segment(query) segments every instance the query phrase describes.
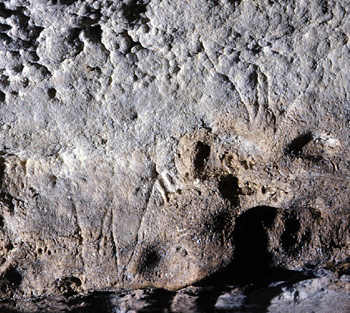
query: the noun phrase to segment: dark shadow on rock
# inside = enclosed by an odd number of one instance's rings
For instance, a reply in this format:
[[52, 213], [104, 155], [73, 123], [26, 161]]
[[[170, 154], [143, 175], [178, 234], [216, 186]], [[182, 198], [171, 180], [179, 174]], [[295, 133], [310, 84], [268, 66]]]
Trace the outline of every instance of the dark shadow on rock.
[[239, 206], [239, 195], [241, 194], [241, 190], [239, 186], [237, 177], [234, 176], [230, 174], [229, 175], [222, 177], [219, 181], [218, 187], [221, 194], [223, 198], [229, 200], [233, 207], [235, 207]]
[[9, 294], [13, 294], [19, 287], [23, 279], [21, 274], [17, 269], [12, 266], [11, 265], [1, 277], [0, 280], [0, 288], [1, 292]]
[[210, 146], [204, 143], [200, 142], [198, 142], [195, 149], [196, 151], [196, 155], [193, 163], [196, 174], [198, 177], [203, 176], [203, 170], [205, 167], [205, 165], [209, 158], [211, 149]]
[[2, 307], [1, 302], [0, 305], [0, 312], [3, 313], [21, 313], [18, 311], [13, 310], [6, 308]]
[[109, 313], [114, 312], [113, 310], [113, 306], [111, 302], [111, 293], [107, 292], [97, 292], [82, 298], [78, 298], [74, 300], [70, 301], [69, 305], [71, 306], [75, 304], [81, 303], [81, 308], [76, 308], [70, 311], [70, 312], [75, 313], [93, 313], [97, 312], [104, 313]]
[[147, 301], [150, 304], [144, 308], [140, 310], [137, 311], [141, 313], [151, 312], [153, 313], [170, 312], [170, 307], [173, 299], [175, 295], [175, 292], [168, 291], [163, 289], [157, 289], [148, 294]]
[[[221, 271], [197, 284], [200, 288], [196, 289], [195, 299], [196, 312], [216, 313], [221, 312], [230, 312], [230, 310], [218, 310], [215, 305], [220, 295], [224, 292], [229, 292], [237, 287], [242, 293], [243, 298], [236, 309], [231, 310], [231, 312], [239, 312], [240, 307], [242, 312], [266, 312], [273, 298], [279, 295], [284, 287], [288, 287], [299, 281], [316, 277], [308, 272], [292, 271], [273, 267], [272, 256], [268, 250], [268, 229], [273, 227], [278, 212], [276, 208], [265, 206], [260, 206], [250, 209], [237, 218], [232, 239], [235, 245], [234, 258], [231, 264]], [[145, 289], [142, 294], [137, 294], [132, 291], [123, 291], [115, 293], [109, 292], [97, 292], [85, 297], [79, 297], [67, 300], [67, 307], [73, 308], [68, 312], [79, 313], [87, 313], [91, 312], [110, 313], [122, 310], [137, 310], [137, 312], [171, 312], [173, 299], [176, 293], [160, 289], [153, 290]], [[144, 257], [147, 264], [152, 264], [158, 260], [153, 248], [146, 250]], [[286, 224], [287, 230], [292, 230], [297, 227], [293, 224]], [[11, 280], [16, 283], [18, 279], [16, 275], [11, 275], [16, 278]], [[289, 240], [289, 234], [285, 239]], [[12, 313], [14, 311], [3, 311]], [[80, 282], [74, 279], [75, 283]]]
[[[224, 286], [217, 286], [219, 287], [209, 288], [211, 287], [203, 288], [198, 294], [198, 298], [196, 302], [197, 307], [198, 311], [196, 312], [215, 313], [219, 312], [216, 308], [215, 310], [215, 305], [219, 296], [222, 292]], [[220, 312], [226, 312], [227, 311], [224, 311], [220, 310]]]
[[[225, 289], [225, 286], [240, 286], [245, 288], [246, 297], [246, 305], [252, 308], [254, 313], [254, 306], [261, 312], [265, 312], [272, 298], [280, 293], [282, 286], [290, 285], [302, 280], [308, 279], [314, 276], [307, 272], [294, 271], [273, 267], [272, 256], [268, 250], [268, 237], [267, 230], [273, 226], [277, 213], [277, 209], [272, 207], [264, 206], [259, 206], [250, 209], [237, 218], [233, 238], [235, 245], [234, 257], [231, 264], [219, 272], [197, 284], [199, 286], [215, 286], [215, 294], [212, 298], [216, 299], [219, 294]], [[271, 283], [282, 282], [276, 286], [271, 287]]]
[[130, 24], [135, 24], [140, 20], [142, 16], [147, 10], [147, 6], [149, 2], [148, 0], [131, 0], [122, 6], [122, 12], [124, 17], [128, 22]]
[[111, 292], [96, 292], [86, 297], [79, 297], [69, 302], [69, 306], [82, 306], [69, 311], [73, 313], [93, 313], [97, 312], [102, 313], [127, 312], [135, 312], [144, 313], [148, 312], [157, 313], [165, 312], [167, 309], [170, 313], [170, 306], [175, 294], [176, 293], [162, 289], [148, 290], [150, 289], [144, 291], [141, 297], [139, 296], [135, 296], [132, 291], [118, 292], [115, 293]]
[[264, 206], [255, 207], [245, 212], [237, 219], [235, 229], [233, 234], [235, 246], [235, 256], [233, 264], [238, 271], [236, 277], [240, 280], [249, 282], [258, 281], [262, 278], [265, 280], [264, 273], [266, 269], [271, 267], [272, 259], [271, 255], [267, 250], [268, 240], [266, 229], [271, 228], [277, 215], [277, 209], [272, 207]]
[[287, 147], [285, 153], [293, 157], [298, 156], [302, 153], [304, 147], [313, 140], [313, 135], [311, 132], [307, 132], [295, 138]]
[[245, 284], [259, 281], [261, 278], [264, 282], [266, 279], [265, 275], [266, 270], [270, 268], [271, 260], [271, 256], [267, 250], [267, 239], [266, 228], [271, 226], [277, 214], [277, 210], [272, 207], [262, 206], [260, 207], [255, 207], [247, 211], [237, 218], [235, 228], [233, 234], [233, 239], [235, 247], [234, 256], [232, 263], [224, 269], [211, 277], [202, 281], [201, 284], [217, 285], [234, 284]]

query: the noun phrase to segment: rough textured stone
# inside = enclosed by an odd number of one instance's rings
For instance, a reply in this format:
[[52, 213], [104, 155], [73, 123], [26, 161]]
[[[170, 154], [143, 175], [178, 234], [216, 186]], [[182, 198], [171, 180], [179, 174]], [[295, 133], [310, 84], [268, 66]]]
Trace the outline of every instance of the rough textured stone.
[[174, 290], [201, 280], [234, 261], [246, 265], [245, 272], [258, 259], [273, 266], [294, 270], [309, 266], [346, 259], [350, 252], [349, 227], [349, 126], [350, 122], [349, 61], [350, 6], [348, 1], [241, 1], [219, 0], [178, 1], [142, 0], [90, 1], [58, 0], [1, 0], [0, 5], [0, 213], [1, 297], [27, 297], [77, 293], [123, 287], [127, 288], [158, 287]]
[[[50, 312], [57, 313], [61, 312], [88, 313], [101, 312], [112, 313], [116, 312], [121, 313], [141, 312], [160, 313], [203, 313], [210, 312], [214, 313], [247, 312], [255, 313], [268, 312], [274, 313], [285, 312], [297, 313], [302, 312], [316, 312], [327, 313], [331, 312], [344, 313], [350, 312], [350, 275], [335, 273], [324, 270], [311, 278], [306, 276], [282, 281], [276, 281], [264, 286], [257, 284], [227, 286], [192, 286], [181, 289], [176, 292], [167, 291], [160, 289], [142, 289], [113, 292], [96, 292], [86, 296], [74, 296], [69, 298], [62, 296], [38, 299], [34, 301], [20, 300], [9, 300], [0, 302], [0, 311], [5, 313], [24, 312], [33, 313]], [[347, 266], [349, 274], [349, 263]]]

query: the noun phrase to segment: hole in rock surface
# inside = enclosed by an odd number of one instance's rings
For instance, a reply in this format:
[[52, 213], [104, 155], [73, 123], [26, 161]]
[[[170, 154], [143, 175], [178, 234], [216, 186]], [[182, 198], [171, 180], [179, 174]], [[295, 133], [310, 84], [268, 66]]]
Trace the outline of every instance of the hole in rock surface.
[[239, 195], [241, 192], [241, 190], [238, 184], [238, 178], [230, 174], [220, 179], [219, 182], [218, 187], [221, 194], [224, 199], [228, 199], [234, 207], [239, 205]]
[[156, 246], [148, 246], [143, 252], [139, 260], [138, 270], [140, 274], [142, 274], [146, 279], [152, 277], [161, 259], [161, 255]]
[[1, 90], [0, 92], [0, 102], [4, 102], [6, 99], [6, 97], [5, 92], [4, 94]]
[[292, 156], [298, 156], [301, 154], [304, 147], [313, 140], [313, 135], [310, 131], [299, 136], [292, 141], [288, 146], [286, 150], [286, 153]]
[[81, 286], [82, 284], [81, 280], [77, 277], [73, 276], [69, 277], [66, 277], [60, 281], [58, 282], [57, 286], [58, 288], [62, 293], [65, 297], [70, 297], [76, 294], [77, 292], [77, 288]]
[[122, 9], [124, 14], [123, 14], [125, 18], [130, 24], [135, 23], [138, 21], [147, 10], [147, 6], [150, 1], [148, 0], [130, 0], [124, 5]]
[[204, 143], [200, 142], [198, 142], [195, 148], [196, 154], [193, 165], [197, 175], [200, 175], [205, 166], [205, 162], [208, 160], [210, 153], [210, 146]]
[[56, 89], [54, 88], [49, 88], [47, 92], [49, 97], [52, 99], [55, 98], [56, 94]]
[[94, 26], [88, 27], [87, 30], [86, 34], [92, 41], [96, 43], [100, 43], [102, 39], [102, 30], [99, 24]]
[[10, 291], [11, 292], [18, 288], [22, 281], [22, 276], [15, 267], [10, 267], [5, 273], [2, 277], [0, 281], [0, 290], [5, 293]]

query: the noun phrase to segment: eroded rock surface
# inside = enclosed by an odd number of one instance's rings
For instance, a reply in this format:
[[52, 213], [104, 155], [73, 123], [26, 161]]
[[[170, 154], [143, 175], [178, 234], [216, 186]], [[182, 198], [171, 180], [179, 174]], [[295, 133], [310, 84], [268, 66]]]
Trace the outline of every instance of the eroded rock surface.
[[[156, 313], [205, 313], [210, 312], [214, 313], [247, 312], [257, 313], [266, 312], [274, 313], [285, 312], [297, 313], [302, 312], [327, 312], [348, 313], [350, 308], [350, 276], [341, 272], [336, 273], [325, 269], [313, 271], [319, 275], [295, 272], [289, 275], [289, 279], [281, 281], [272, 279], [269, 283], [257, 284], [252, 281], [247, 285], [222, 285], [190, 286], [174, 292], [161, 289], [151, 289], [121, 290], [114, 292], [97, 292], [84, 296], [75, 295], [69, 298], [62, 296], [38, 298], [34, 301], [20, 300], [10, 300], [0, 301], [0, 307], [3, 313], [26, 312], [30, 313], [53, 312], [92, 313], [96, 312], [113, 313], [147, 312]], [[341, 264], [346, 267], [349, 274], [349, 264]]]
[[350, 253], [349, 212], [349, 127], [350, 123], [349, 60], [350, 7], [348, 1], [256, 1], [202, 0], [198, 1], [118, 0], [75, 1], [1, 0], [0, 7], [0, 250], [1, 297], [25, 297], [80, 293], [117, 288], [161, 287], [174, 290], [198, 281], [234, 262], [244, 267], [244, 272], [257, 265], [256, 260], [266, 265], [292, 270], [346, 259]]

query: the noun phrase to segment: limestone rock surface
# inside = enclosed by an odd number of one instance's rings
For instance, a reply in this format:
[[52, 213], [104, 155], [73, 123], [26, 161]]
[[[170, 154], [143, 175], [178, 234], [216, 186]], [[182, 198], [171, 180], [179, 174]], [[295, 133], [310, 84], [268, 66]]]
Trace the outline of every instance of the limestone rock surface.
[[202, 0], [190, 1], [146, 0], [0, 0], [0, 253], [1, 297], [28, 297], [79, 293], [117, 288], [159, 287], [175, 290], [203, 279], [233, 262], [243, 263], [246, 273], [261, 263], [290, 270], [347, 259], [350, 252], [349, 214], [350, 150], [349, 130], [350, 122], [350, 4], [348, 0], [332, 1]]
[[[62, 313], [68, 312], [79, 313], [89, 313], [102, 312], [111, 313], [115, 312], [122, 313], [138, 312], [147, 313], [204, 313], [211, 312], [215, 313], [246, 312], [256, 313], [267, 312], [272, 313], [289, 312], [294, 313], [315, 312], [327, 313], [331, 312], [348, 313], [350, 308], [350, 275], [332, 272], [327, 270], [312, 277], [301, 276], [282, 281], [278, 280], [264, 286], [252, 284], [244, 286], [233, 285], [209, 286], [190, 286], [174, 292], [161, 289], [151, 289], [147, 288], [141, 289], [110, 292], [95, 292], [88, 295], [78, 295], [68, 298], [62, 295], [54, 297], [48, 297], [31, 301], [24, 299], [0, 301], [1, 312], [8, 313], [22, 312], [27, 313], [39, 313], [43, 312]], [[347, 271], [349, 274], [349, 264], [347, 264]]]

